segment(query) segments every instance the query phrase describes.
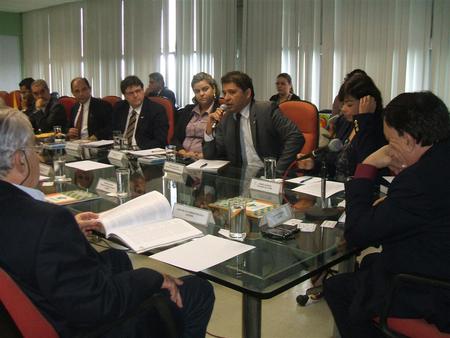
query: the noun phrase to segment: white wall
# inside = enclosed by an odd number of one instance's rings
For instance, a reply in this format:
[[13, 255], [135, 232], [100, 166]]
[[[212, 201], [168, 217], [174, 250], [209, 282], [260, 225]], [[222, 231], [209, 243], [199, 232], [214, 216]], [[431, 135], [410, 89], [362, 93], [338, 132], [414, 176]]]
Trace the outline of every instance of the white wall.
[[21, 80], [21, 64], [20, 53], [19, 36], [12, 36], [0, 35], [0, 90], [7, 91], [9, 92], [13, 90], [18, 89], [18, 84]]

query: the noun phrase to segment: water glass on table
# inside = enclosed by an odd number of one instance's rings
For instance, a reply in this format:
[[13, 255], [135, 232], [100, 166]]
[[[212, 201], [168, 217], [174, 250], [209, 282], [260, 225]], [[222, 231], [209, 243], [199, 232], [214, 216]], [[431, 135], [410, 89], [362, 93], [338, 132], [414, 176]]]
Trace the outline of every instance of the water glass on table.
[[244, 238], [246, 233], [246, 224], [247, 220], [246, 215], [246, 201], [243, 199], [234, 199], [229, 201], [228, 210], [228, 222], [230, 226], [230, 238], [240, 239]]
[[176, 162], [176, 146], [174, 145], [167, 145], [165, 148], [166, 156], [166, 160], [170, 162]]
[[117, 192], [117, 196], [120, 197], [126, 197], [129, 195], [130, 187], [130, 170], [127, 168], [120, 168], [116, 169]]
[[275, 179], [276, 177], [276, 159], [273, 157], [265, 157], [264, 160], [264, 175], [265, 179]]

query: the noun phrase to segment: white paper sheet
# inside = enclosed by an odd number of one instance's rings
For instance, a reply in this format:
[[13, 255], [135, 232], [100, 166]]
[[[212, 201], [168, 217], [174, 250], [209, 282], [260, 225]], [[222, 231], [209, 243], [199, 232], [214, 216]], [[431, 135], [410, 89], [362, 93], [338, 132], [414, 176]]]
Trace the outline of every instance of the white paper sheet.
[[[319, 180], [318, 182], [310, 183], [302, 185], [293, 189], [293, 191], [299, 192], [318, 197], [321, 197], [321, 183]], [[325, 197], [327, 198], [341, 191], [344, 191], [345, 188], [344, 183], [340, 182], [331, 181], [327, 181], [326, 184], [326, 193]]]
[[196, 272], [201, 271], [218, 264], [254, 248], [254, 246], [249, 245], [226, 239], [210, 235], [207, 235], [203, 237], [153, 255], [149, 257], [187, 270]]
[[200, 170], [208, 172], [216, 172], [216, 171], [224, 166], [229, 163], [229, 161], [217, 160], [210, 160], [200, 159], [186, 167], [187, 169]]
[[320, 177], [304, 176], [300, 176], [302, 177], [298, 177], [290, 179], [285, 182], [288, 182], [298, 184], [308, 184], [322, 181]]
[[96, 162], [88, 160], [84, 160], [86, 161], [78, 161], [74, 162], [66, 163], [66, 167], [69, 167], [82, 170], [83, 171], [88, 171], [106, 168], [113, 167], [112, 165], [101, 163]]
[[100, 141], [95, 141], [84, 144], [83, 145], [83, 146], [92, 147], [100, 147], [104, 146], [113, 145], [114, 143], [114, 141], [112, 140], [98, 140]]
[[134, 151], [128, 151], [128, 153], [133, 155], [136, 156], [141, 156], [160, 155], [165, 155], [166, 153], [165, 149], [159, 148], [153, 148], [151, 149], [140, 150]]

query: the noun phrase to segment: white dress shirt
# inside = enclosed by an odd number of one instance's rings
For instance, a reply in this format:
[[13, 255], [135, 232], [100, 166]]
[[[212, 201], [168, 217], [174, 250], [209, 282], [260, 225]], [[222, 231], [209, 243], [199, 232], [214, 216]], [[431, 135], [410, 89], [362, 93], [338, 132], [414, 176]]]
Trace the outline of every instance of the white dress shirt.
[[83, 107], [82, 121], [81, 126], [80, 135], [80, 139], [88, 139], [89, 136], [88, 131], [88, 119], [89, 109], [91, 98], [89, 98], [87, 102], [83, 104], [80, 104], [76, 117], [74, 121], [74, 125], [76, 126], [81, 111], [81, 107]]

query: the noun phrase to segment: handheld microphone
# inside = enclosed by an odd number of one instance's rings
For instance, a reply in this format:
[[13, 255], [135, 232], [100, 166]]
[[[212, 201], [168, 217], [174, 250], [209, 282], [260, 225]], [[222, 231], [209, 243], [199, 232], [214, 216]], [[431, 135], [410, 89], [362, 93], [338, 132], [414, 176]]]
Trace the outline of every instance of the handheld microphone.
[[[220, 109], [221, 109], [225, 112], [227, 108], [228, 108], [226, 104], [221, 104], [219, 108]], [[215, 120], [212, 125], [213, 126], [211, 126], [213, 130], [214, 130], [219, 122], [220, 121]]]
[[304, 155], [297, 159], [297, 161], [303, 160], [309, 158], [315, 158], [322, 153], [327, 151], [332, 152], [337, 152], [341, 151], [343, 147], [343, 142], [339, 139], [335, 138], [331, 140], [330, 141], [327, 146], [320, 147], [307, 154]]

